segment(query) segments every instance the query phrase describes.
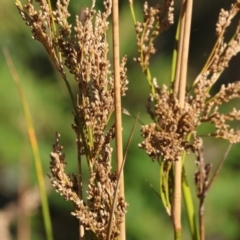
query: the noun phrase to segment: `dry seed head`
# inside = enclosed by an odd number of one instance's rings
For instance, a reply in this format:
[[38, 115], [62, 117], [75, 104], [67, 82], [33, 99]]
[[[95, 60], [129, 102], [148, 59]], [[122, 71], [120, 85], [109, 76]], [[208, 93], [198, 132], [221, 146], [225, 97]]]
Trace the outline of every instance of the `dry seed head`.
[[[68, 22], [68, 18], [70, 14], [68, 10], [69, 0], [58, 0], [56, 4], [56, 8], [52, 13], [46, 1], [39, 1], [39, 10], [36, 10], [31, 0], [27, 4], [23, 6], [17, 0], [17, 7], [23, 19], [31, 29], [34, 38], [42, 43], [54, 64], [66, 81], [66, 77], [63, 66], [67, 67], [76, 80], [78, 91], [77, 103], [73, 127], [76, 132], [77, 138], [76, 142], [78, 149], [79, 155], [85, 154], [88, 160], [90, 176], [87, 193], [87, 201], [85, 204], [77, 194], [77, 190], [82, 183], [78, 183], [75, 175], [69, 175], [65, 173], [65, 157], [59, 144], [59, 137], [58, 133], [50, 155], [51, 159], [50, 167], [51, 171], [50, 179], [57, 192], [67, 200], [73, 202], [75, 209], [73, 215], [79, 219], [85, 230], [90, 230], [96, 235], [98, 239], [106, 239], [107, 229], [114, 194], [116, 190], [117, 176], [112, 172], [110, 164], [112, 153], [110, 142], [114, 137], [115, 133], [114, 125], [107, 130], [107, 125], [110, 117], [114, 110], [114, 86], [110, 63], [107, 57], [108, 53], [108, 44], [106, 40], [106, 33], [109, 25], [108, 18], [111, 13], [112, 4], [111, 0], [104, 1], [104, 12], [94, 10], [95, 3], [93, 0], [92, 7], [84, 9], [84, 21], [79, 20], [77, 15], [73, 28]], [[121, 222], [126, 210], [127, 205], [123, 198], [118, 197], [114, 213], [112, 234], [111, 239], [117, 239], [119, 235], [119, 231], [118, 227]], [[126, 62], [127, 60], [125, 56], [121, 62], [120, 69], [121, 91], [123, 97], [127, 89]], [[53, 21], [56, 26], [56, 31], [53, 25]]]
[[229, 12], [223, 9], [221, 9], [219, 15], [218, 21], [216, 25], [216, 31], [217, 35], [221, 35], [219, 34], [222, 33], [223, 29], [229, 25], [230, 23], [228, 19], [230, 14], [229, 13]]
[[195, 81], [194, 86], [203, 75], [209, 79], [210, 85], [210, 89], [216, 81], [217, 81], [221, 74], [225, 69], [228, 65], [231, 58], [236, 55], [240, 51], [239, 47], [240, 39], [239, 32], [240, 34], [240, 25], [239, 23], [232, 38], [229, 42], [225, 42], [224, 37], [227, 28], [230, 24], [233, 18], [236, 16], [240, 9], [239, 3], [234, 3], [236, 4], [232, 4], [230, 10], [228, 11], [222, 9], [220, 12], [218, 21], [217, 26], [217, 32], [218, 38], [217, 43], [214, 48], [210, 60], [209, 58], [207, 64], [204, 69]]
[[[59, 134], [57, 134], [51, 155], [51, 174], [50, 178], [52, 184], [55, 188], [65, 200], [70, 201], [74, 204], [75, 208], [74, 212], [72, 214], [80, 220], [85, 229], [93, 231], [99, 239], [106, 239], [107, 227], [109, 221], [111, 208], [117, 184], [117, 176], [115, 173], [111, 173], [110, 161], [106, 161], [100, 154], [98, 161], [95, 162], [94, 171], [90, 172], [90, 176], [87, 193], [87, 205], [82, 201], [77, 194], [78, 185], [76, 176], [72, 175], [67, 175], [65, 172], [65, 161], [64, 163], [65, 156], [62, 152], [63, 147], [59, 145]], [[112, 239], [116, 239], [119, 235], [119, 231], [118, 227], [122, 220], [122, 219], [126, 212], [127, 203], [120, 197], [117, 200], [117, 206], [114, 213]], [[110, 150], [107, 154], [109, 159], [111, 152]]]
[[226, 29], [231, 23], [232, 20], [238, 12], [240, 7], [238, 2], [234, 4], [232, 4], [231, 7], [229, 11], [222, 9], [220, 11], [218, 19], [216, 26], [216, 33], [218, 36], [223, 35]]
[[158, 5], [155, 7], [149, 7], [148, 2], [144, 2], [143, 13], [143, 23], [137, 22], [135, 26], [137, 38], [137, 42], [138, 50], [140, 57], [135, 59], [145, 70], [147, 66], [148, 68], [150, 58], [156, 51], [153, 43], [155, 39], [158, 35], [169, 27], [173, 22], [173, 1], [165, 0], [163, 6]]
[[[144, 140], [139, 146], [140, 148], [145, 149], [146, 153], [154, 160], [158, 160], [161, 158], [167, 161], [176, 161], [181, 154], [183, 150], [195, 152], [200, 151], [201, 146], [196, 133], [196, 128], [203, 123], [209, 122], [215, 126], [215, 131], [206, 134], [206, 135], [224, 139], [234, 143], [240, 142], [240, 131], [232, 129], [229, 124], [233, 121], [240, 120], [240, 110], [234, 109], [228, 113], [225, 114], [219, 113], [219, 108], [222, 104], [231, 100], [240, 98], [240, 81], [233, 83], [231, 83], [226, 86], [223, 85], [218, 93], [213, 96], [210, 96], [209, 91], [213, 80], [207, 78], [208, 74], [203, 74], [194, 88], [194, 95], [186, 95], [184, 108], [180, 109], [178, 101], [174, 94], [169, 91], [166, 86], [159, 88], [157, 84], [153, 84], [156, 94], [154, 97], [150, 95], [148, 102], [147, 110], [154, 122], [148, 125], [142, 126], [142, 136]], [[188, 141], [187, 138], [190, 133], [192, 137]]]
[[[185, 104], [185, 109], [180, 109], [178, 101], [175, 95], [169, 92], [166, 86], [163, 86], [161, 90], [160, 88], [155, 86], [156, 96], [153, 100], [149, 99], [149, 104], [147, 107], [147, 109], [153, 119], [155, 123], [153, 124], [143, 126], [141, 131], [142, 135], [145, 139], [138, 147], [145, 149], [147, 153], [153, 160], [157, 160], [162, 157], [164, 160], [168, 160], [173, 161], [177, 160], [181, 153], [184, 149], [188, 151], [194, 145], [190, 145], [186, 140], [184, 140], [187, 135], [194, 132], [198, 122], [196, 119], [196, 115], [195, 110], [190, 104]], [[150, 105], [154, 103], [154, 106]]]

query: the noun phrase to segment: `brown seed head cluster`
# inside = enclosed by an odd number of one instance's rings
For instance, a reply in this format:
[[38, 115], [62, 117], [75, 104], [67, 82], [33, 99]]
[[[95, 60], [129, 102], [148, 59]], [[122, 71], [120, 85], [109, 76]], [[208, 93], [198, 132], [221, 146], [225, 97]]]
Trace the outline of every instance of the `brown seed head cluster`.
[[[145, 149], [146, 153], [154, 160], [165, 159], [163, 160], [172, 161], [176, 160], [180, 157], [183, 150], [190, 151], [196, 153], [200, 151], [202, 147], [197, 132], [197, 127], [207, 122], [215, 126], [215, 130], [206, 134], [206, 135], [224, 139], [234, 143], [240, 142], [240, 130], [231, 128], [231, 122], [240, 120], [240, 110], [234, 109], [228, 113], [221, 113], [220, 109], [221, 105], [231, 100], [240, 98], [240, 80], [226, 85], [222, 85], [221, 89], [212, 97], [209, 92], [223, 71], [228, 66], [229, 62], [240, 50], [240, 25], [239, 23], [232, 38], [227, 44], [224, 40], [224, 34], [232, 19], [240, 10], [239, 2], [231, 5], [230, 11], [221, 10], [217, 26], [218, 41], [206, 65], [193, 84], [192, 91], [186, 93], [184, 107], [180, 109], [178, 101], [174, 93], [173, 89], [169, 90], [166, 86], [158, 87], [155, 79], [152, 80], [154, 89], [148, 100], [147, 110], [154, 122], [148, 125], [142, 126], [142, 135], [145, 140], [139, 145], [140, 148]], [[158, 18], [156, 14], [148, 14], [152, 16], [151, 22], [156, 22]], [[139, 41], [139, 45], [144, 43]], [[152, 29], [148, 26], [149, 31]]]
[[216, 33], [218, 36], [222, 34], [225, 30], [231, 23], [232, 20], [238, 12], [239, 10], [240, 5], [239, 2], [235, 2], [237, 3], [231, 5], [231, 7], [229, 11], [222, 9], [220, 11], [217, 23], [216, 24]]
[[[52, 184], [60, 195], [64, 197], [65, 200], [70, 201], [74, 204], [75, 210], [72, 214], [78, 218], [81, 222], [87, 232], [89, 230], [95, 233], [98, 238], [103, 240], [106, 239], [107, 231], [114, 194], [116, 190], [117, 181], [117, 177], [115, 173], [111, 173], [111, 167], [109, 161], [102, 160], [98, 160], [94, 166], [95, 170], [90, 175], [87, 193], [87, 203], [80, 199], [77, 192], [78, 186], [76, 175], [67, 175], [65, 172], [66, 163], [64, 162], [65, 156], [62, 152], [63, 147], [59, 145], [60, 134], [56, 134], [56, 140], [53, 146], [53, 151], [51, 154], [51, 160], [50, 164], [51, 174], [50, 178]], [[114, 213], [113, 226], [111, 239], [116, 239], [119, 235], [119, 231], [118, 227], [122, 220], [122, 218], [126, 212], [127, 205], [123, 199], [120, 196], [117, 201], [117, 206]], [[110, 150], [106, 154], [110, 158]]]
[[156, 51], [153, 43], [156, 37], [162, 32], [168, 29], [170, 25], [174, 22], [173, 10], [173, 5], [174, 1], [169, 0], [165, 0], [163, 6], [158, 5], [155, 7], [149, 7], [147, 2], [144, 3], [143, 14], [143, 23], [137, 21], [135, 28], [136, 30], [138, 51], [140, 55], [136, 60], [141, 65], [144, 70], [149, 66], [149, 62], [150, 58]]
[[[102, 12], [96, 10], [94, 0], [92, 6], [84, 9], [83, 17], [76, 16], [74, 27], [67, 21], [70, 14], [68, 10], [69, 0], [57, 0], [54, 12], [45, 0], [36, 0], [34, 4], [32, 0], [28, 0], [28, 4], [22, 5], [20, 0], [16, 0], [17, 7], [23, 19], [30, 28], [33, 34], [33, 38], [41, 42], [47, 51], [52, 61], [66, 82], [68, 82], [65, 72], [66, 68], [75, 78], [78, 91], [74, 116], [75, 121], [73, 127], [77, 136], [77, 144], [79, 156], [85, 155], [88, 163], [90, 177], [85, 202], [77, 190], [82, 183], [73, 175], [70, 176], [65, 173], [65, 168], [64, 155], [59, 144], [59, 135], [57, 135], [51, 156], [51, 178], [52, 184], [61, 195], [67, 200], [72, 201], [75, 207], [74, 215], [78, 218], [86, 230], [90, 230], [100, 239], [106, 239], [107, 230], [109, 222], [111, 209], [114, 201], [114, 194], [117, 190], [117, 177], [115, 173], [112, 173], [110, 162], [112, 154], [110, 143], [115, 136], [115, 129], [114, 125], [109, 128], [108, 123], [111, 116], [114, 111], [114, 87], [113, 74], [111, 70], [110, 62], [107, 57], [108, 53], [108, 46], [106, 34], [109, 25], [108, 18], [111, 14], [112, 4], [111, 0], [103, 0], [104, 8]], [[123, 198], [117, 197], [116, 206], [114, 212], [111, 239], [116, 239], [119, 234], [119, 226], [126, 211], [126, 204]], [[126, 75], [126, 56], [121, 61], [120, 67], [121, 95], [124, 96], [126, 92], [128, 83]]]
[[[183, 150], [196, 152], [201, 149], [197, 135], [197, 127], [202, 124], [207, 122], [213, 124], [215, 127], [215, 131], [206, 134], [206, 135], [224, 139], [234, 143], [240, 142], [240, 130], [231, 128], [229, 124], [235, 120], [240, 120], [240, 110], [234, 109], [228, 113], [220, 113], [219, 108], [222, 104], [231, 100], [240, 98], [240, 81], [223, 86], [215, 96], [211, 97], [209, 94], [209, 86], [210, 80], [202, 77], [195, 87], [193, 95], [187, 94], [184, 107], [182, 110], [179, 106], [177, 98], [164, 86], [161, 88], [155, 86], [156, 98], [150, 97], [148, 102], [147, 109], [154, 122], [148, 125], [142, 126], [142, 136], [146, 139], [138, 147], [145, 149], [147, 153], [153, 160], [157, 160], [161, 157], [165, 160], [177, 160]], [[191, 135], [190, 140], [186, 137]]]
[[175, 95], [169, 91], [169, 90], [165, 85], [161, 88], [155, 85], [156, 95], [154, 99], [151, 97], [148, 102], [147, 109], [154, 122], [149, 125], [142, 126], [142, 135], [145, 139], [138, 147], [145, 149], [148, 155], [154, 160], [159, 160], [161, 157], [165, 160], [175, 161], [181, 154], [184, 149], [188, 151], [196, 147], [197, 137], [194, 143], [190, 144], [186, 139], [189, 133], [193, 133], [195, 135], [196, 128], [199, 123], [197, 119], [197, 112], [192, 105], [186, 102], [184, 110], [180, 108], [178, 101]]

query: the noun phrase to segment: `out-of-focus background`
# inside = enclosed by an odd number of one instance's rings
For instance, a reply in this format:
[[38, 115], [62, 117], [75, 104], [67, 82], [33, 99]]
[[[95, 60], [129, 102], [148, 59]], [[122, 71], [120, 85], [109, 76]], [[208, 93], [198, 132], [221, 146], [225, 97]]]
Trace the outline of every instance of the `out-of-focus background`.
[[[77, 162], [76, 158], [75, 135], [71, 128], [72, 121], [72, 108], [67, 90], [60, 76], [56, 72], [42, 46], [36, 41], [32, 40], [30, 30], [23, 22], [12, 0], [1, 0], [0, 15], [0, 150], [0, 218], [1, 232], [11, 233], [11, 239], [25, 239], [40, 240], [45, 239], [41, 209], [38, 198], [34, 190], [36, 186], [36, 175], [24, 117], [19, 97], [14, 83], [4, 57], [2, 48], [8, 48], [25, 92], [33, 118], [45, 174], [48, 184], [49, 162], [49, 155], [56, 131], [61, 133], [61, 140], [66, 154], [67, 168], [68, 172], [76, 172]], [[142, 150], [138, 149], [137, 144], [142, 141], [139, 125], [135, 131], [125, 166], [125, 177], [126, 199], [129, 204], [127, 216], [127, 240], [154, 239], [174, 239], [170, 221], [158, 197], [150, 187], [149, 182], [157, 192], [159, 188], [159, 168], [157, 163], [153, 163]], [[206, 215], [206, 239], [213, 240], [240, 240], [240, 153], [238, 144], [233, 147], [222, 171], [207, 196], [205, 209]], [[146, 114], [145, 105], [150, 90], [139, 66], [132, 59], [137, 56], [135, 33], [129, 7], [128, 1], [120, 1], [120, 13], [121, 55], [128, 55], [128, 68], [129, 88], [127, 96], [123, 98], [123, 107], [133, 114], [140, 112], [140, 120], [147, 124], [150, 119]], [[233, 1], [225, 0], [202, 0], [194, 2], [194, 6], [191, 39], [188, 82], [189, 86], [195, 78], [202, 67], [215, 42], [215, 26], [220, 8], [228, 9]], [[77, 221], [70, 213], [73, 208], [70, 202], [65, 202], [50, 185], [48, 196], [55, 240], [78, 239]], [[152, 75], [157, 78], [159, 85], [169, 82], [171, 60], [174, 37], [176, 28], [176, 24], [156, 40], [157, 54], [152, 58], [151, 65]], [[213, 163], [213, 170], [223, 156], [227, 147], [227, 142], [208, 138], [204, 138], [205, 156], [206, 162]], [[219, 89], [220, 84], [240, 80], [240, 56], [232, 60], [229, 67], [214, 88], [214, 92]], [[72, 0], [70, 4], [71, 20], [80, 12], [81, 8], [90, 5], [90, 0]], [[135, 121], [130, 116], [123, 116], [123, 124], [124, 144]], [[193, 182], [194, 171], [196, 169], [193, 156], [189, 156], [186, 161], [186, 165], [189, 181]], [[135, 1], [134, 5], [138, 20], [141, 20], [141, 12], [143, 1]], [[190, 239], [185, 215], [183, 215], [183, 239]], [[240, 106], [238, 101], [228, 103], [223, 110], [227, 111], [234, 106]], [[28, 215], [24, 214], [24, 207], [33, 205]], [[175, 10], [175, 22], [177, 22], [179, 11], [179, 2]], [[151, 5], [156, 5], [159, 1], [149, 1]], [[103, 1], [97, 1], [97, 6], [101, 7]], [[207, 131], [207, 127], [200, 129], [203, 133]], [[195, 188], [192, 183], [192, 191], [195, 196]], [[232, 27], [227, 33], [232, 34]], [[6, 234], [2, 240], [8, 239]], [[73, 88], [75, 83], [71, 78]]]

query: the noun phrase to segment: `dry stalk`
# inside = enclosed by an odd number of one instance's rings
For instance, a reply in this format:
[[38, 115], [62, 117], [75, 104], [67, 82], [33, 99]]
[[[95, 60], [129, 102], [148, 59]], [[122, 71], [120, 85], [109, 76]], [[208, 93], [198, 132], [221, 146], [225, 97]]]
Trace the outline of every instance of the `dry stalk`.
[[[177, 56], [177, 63], [176, 74], [174, 84], [175, 95], [179, 97], [179, 105], [180, 109], [184, 109], [185, 99], [185, 93], [187, 76], [188, 58], [189, 47], [190, 37], [190, 32], [192, 13], [192, 0], [182, 0], [182, 7], [180, 19], [180, 31], [178, 47]], [[181, 182], [182, 176], [182, 165], [181, 156], [175, 161], [174, 172], [174, 186], [172, 214], [172, 218], [175, 231], [175, 235], [181, 234], [181, 190], [182, 180]], [[176, 240], [178, 238], [175, 236]]]
[[[123, 198], [124, 200], [124, 178], [123, 171], [121, 171], [121, 169], [123, 165], [123, 157], [122, 134], [122, 120], [121, 93], [120, 70], [120, 58], [119, 56], [120, 52], [119, 47], [120, 49], [119, 42], [119, 15], [118, 0], [113, 0], [112, 11], [113, 29], [112, 27], [113, 35], [113, 54], [114, 76], [114, 92], [115, 118], [116, 140], [115, 138], [116, 146], [116, 154], [117, 168], [117, 172], [119, 175], [119, 197]], [[121, 240], [125, 240], [126, 238], [125, 221], [125, 216], [123, 216], [122, 222], [120, 225], [120, 238]]]
[[[199, 224], [200, 240], [204, 240], [205, 239], [205, 235], [204, 216], [204, 202], [207, 190], [208, 180], [209, 174], [211, 169], [211, 165], [209, 164], [205, 164], [203, 154], [203, 146], [195, 153], [196, 155], [196, 163], [198, 167], [198, 171], [195, 174], [195, 181], [197, 188], [197, 196], [199, 199], [199, 211], [198, 209], [199, 215], [198, 214], [199, 220]], [[201, 145], [203, 144], [202, 142]]]
[[207, 193], [212, 185], [216, 177], [219, 173], [229, 153], [232, 146], [232, 144], [229, 144], [229, 146], [226, 151], [226, 152], [221, 160], [209, 181], [210, 170], [211, 172], [212, 165], [208, 163], [206, 165], [205, 163], [203, 155], [203, 149], [199, 150], [196, 154], [196, 164], [198, 168], [197, 172], [195, 174], [195, 182], [197, 189], [197, 196], [199, 199], [199, 223], [200, 235], [200, 239], [203, 240], [205, 239], [205, 235], [204, 214], [204, 203]]

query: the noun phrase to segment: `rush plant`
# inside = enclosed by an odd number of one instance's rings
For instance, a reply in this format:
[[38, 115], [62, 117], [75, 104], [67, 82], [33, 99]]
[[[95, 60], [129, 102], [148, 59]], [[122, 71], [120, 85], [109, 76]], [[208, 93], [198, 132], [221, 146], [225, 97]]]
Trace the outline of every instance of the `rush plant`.
[[[126, 65], [127, 57], [119, 58], [118, 13], [118, 1], [103, 0], [103, 11], [96, 10], [94, 0], [91, 7], [85, 8], [80, 16], [76, 16], [74, 24], [70, 24], [68, 20], [70, 14], [68, 8], [70, 0], [57, 0], [56, 5], [53, 9], [49, 1], [43, 0], [28, 0], [27, 4], [22, 4], [20, 0], [16, 0], [16, 5], [21, 16], [32, 32], [32, 37], [43, 45], [54, 65], [66, 84], [74, 108], [74, 117], [72, 127], [76, 135], [77, 162], [77, 173], [68, 175], [65, 170], [66, 162], [62, 147], [60, 143], [60, 136], [58, 132], [50, 156], [51, 183], [58, 193], [66, 200], [72, 202], [75, 208], [72, 214], [79, 220], [79, 239], [125, 239], [125, 216], [127, 204], [124, 197], [122, 139], [121, 115], [122, 111], [120, 97], [126, 94], [128, 81]], [[183, 0], [176, 35], [176, 46], [173, 54], [172, 69], [172, 75], [168, 85], [159, 86], [156, 78], [152, 78], [150, 59], [156, 52], [153, 40], [174, 23], [174, 1], [164, 0], [162, 5], [151, 7], [145, 2], [143, 8], [143, 22], [136, 20], [133, 1], [129, 0], [130, 7], [136, 32], [136, 41], [139, 55], [136, 59], [146, 77], [150, 90], [146, 110], [153, 121], [141, 127], [141, 135], [144, 139], [139, 145], [153, 161], [159, 163], [160, 179], [159, 195], [168, 215], [172, 220], [175, 239], [181, 239], [182, 232], [181, 219], [181, 201], [183, 196], [188, 217], [191, 236], [193, 240], [205, 239], [204, 220], [204, 202], [206, 194], [222, 165], [222, 160], [215, 172], [211, 175], [211, 165], [204, 160], [203, 153], [203, 138], [198, 132], [198, 127], [205, 123], [211, 123], [214, 127], [214, 131], [204, 133], [208, 136], [228, 140], [231, 144], [240, 142], [240, 130], [231, 127], [231, 122], [240, 120], [240, 110], [233, 108], [229, 113], [223, 113], [219, 110], [222, 105], [230, 100], [240, 98], [240, 80], [222, 87], [215, 95], [210, 94], [212, 88], [228, 65], [230, 60], [240, 51], [240, 24], [237, 25], [234, 34], [228, 41], [224, 37], [227, 29], [240, 10], [239, 0], [231, 5], [229, 10], [221, 10], [216, 26], [217, 41], [205, 65], [196, 79], [192, 79], [192, 84], [186, 92], [186, 85], [191, 24], [192, 18], [192, 0]], [[195, 174], [196, 194], [199, 200], [198, 210], [194, 209], [192, 196], [185, 172], [185, 156], [190, 153], [195, 155], [197, 170]], [[113, 44], [114, 60], [108, 60], [108, 52], [107, 31], [109, 27], [110, 16], [113, 16]], [[87, 192], [83, 193], [82, 166], [82, 161], [86, 161], [88, 166], [88, 177]], [[112, 170], [112, 147], [110, 142], [116, 138], [116, 153], [117, 165], [116, 170]], [[66, 70], [74, 77], [77, 94], [75, 98], [67, 77]], [[114, 112], [115, 118], [114, 125], [109, 123]]]

